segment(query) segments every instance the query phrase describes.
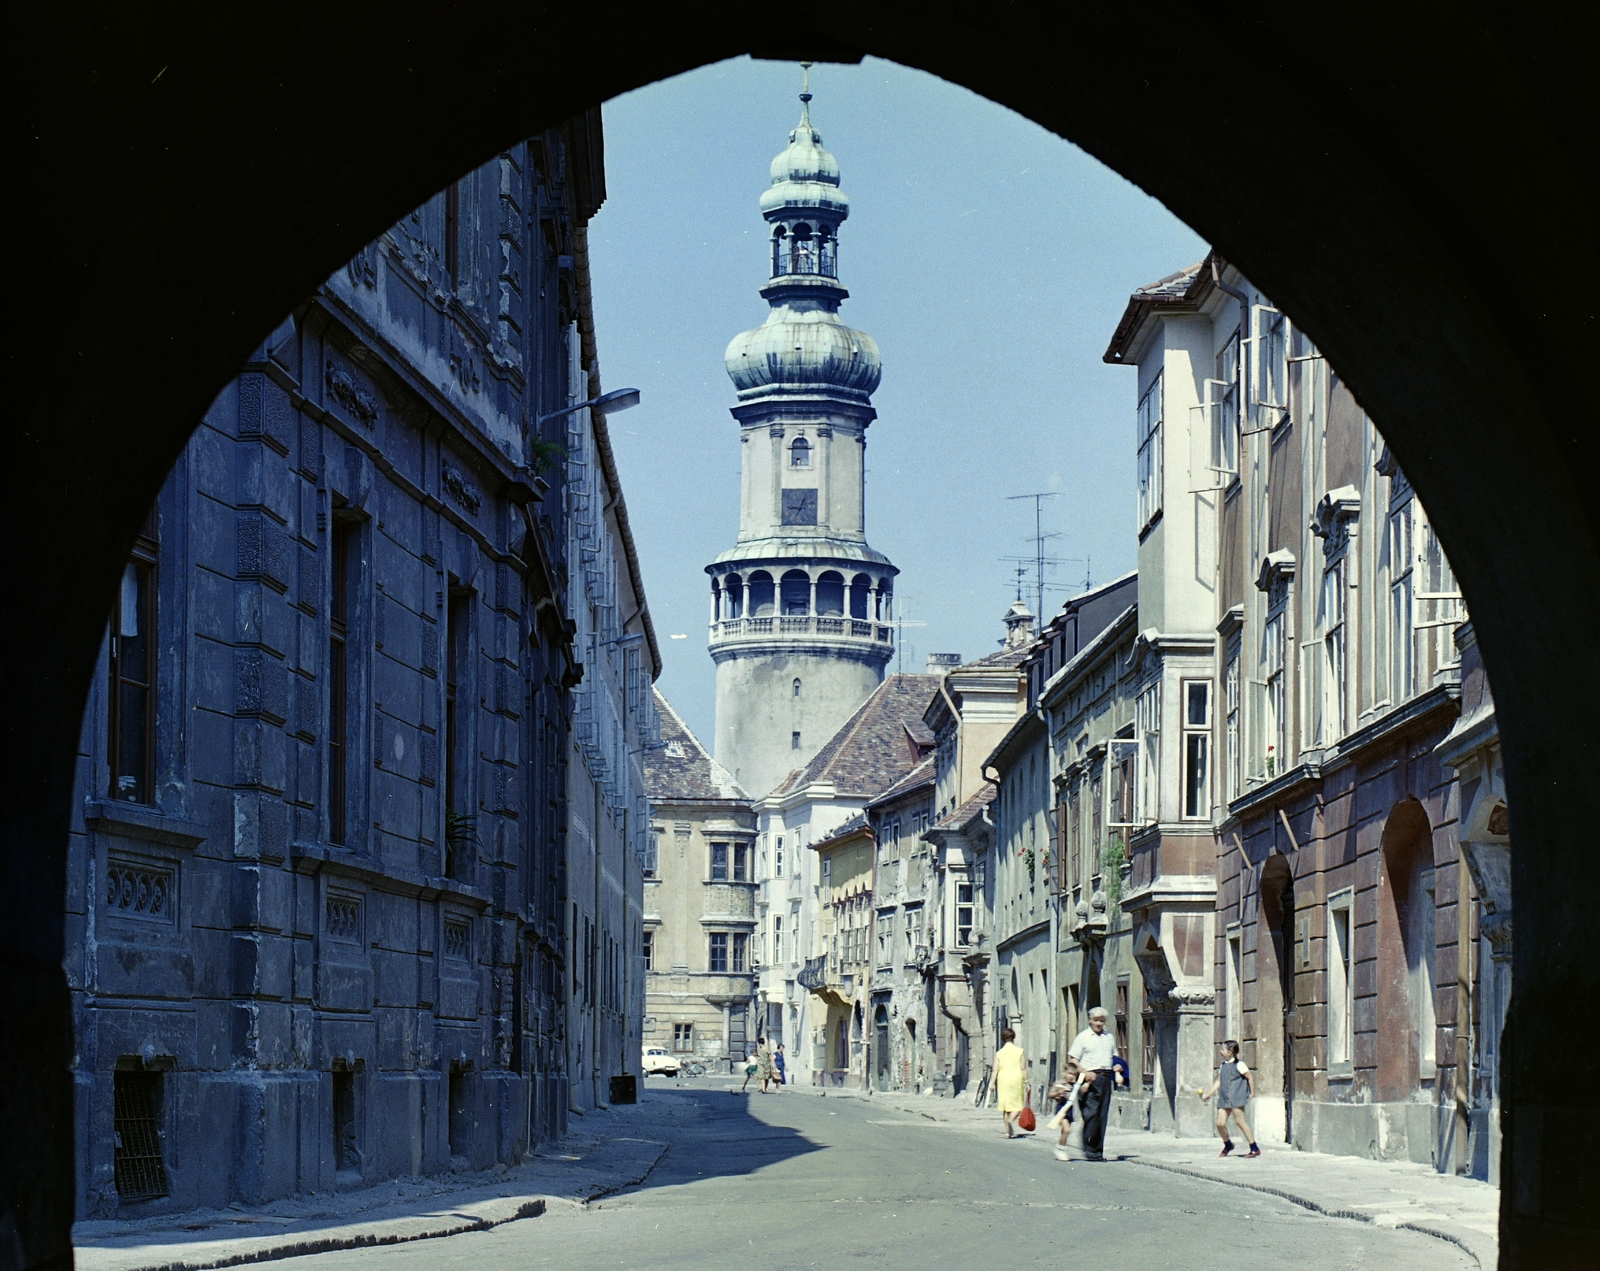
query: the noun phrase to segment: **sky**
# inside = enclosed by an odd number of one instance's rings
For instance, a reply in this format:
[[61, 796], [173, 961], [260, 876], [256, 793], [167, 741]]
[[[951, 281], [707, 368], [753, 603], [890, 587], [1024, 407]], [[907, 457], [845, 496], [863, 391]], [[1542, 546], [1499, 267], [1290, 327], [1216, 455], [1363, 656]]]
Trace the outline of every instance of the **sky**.
[[[1135, 567], [1134, 370], [1100, 361], [1132, 290], [1202, 259], [1206, 243], [1154, 199], [1072, 145], [1021, 116], [934, 76], [870, 57], [857, 67], [821, 63], [811, 71], [811, 120], [838, 161], [852, 213], [839, 232], [839, 279], [851, 291], [840, 316], [876, 339], [885, 365], [867, 448], [867, 541], [897, 564], [903, 670], [921, 671], [929, 651], [979, 657], [997, 648], [1017, 584], [1014, 557], [1034, 558], [1034, 501], [1011, 497], [1045, 490], [1046, 554], [1064, 559], [1046, 571], [1045, 611], [1054, 612], [1090, 578], [1098, 585]], [[639, 387], [643, 403], [609, 422], [664, 668], [657, 686], [708, 746], [714, 734], [714, 670], [706, 649], [710, 581], [703, 567], [736, 540], [740, 447], [723, 353], [731, 337], [764, 321], [769, 247], [757, 201], [799, 115], [799, 66], [740, 57], [614, 98], [604, 106], [607, 199], [589, 227], [599, 361], [605, 388]], [[1024, 597], [1034, 605], [1031, 563]]]

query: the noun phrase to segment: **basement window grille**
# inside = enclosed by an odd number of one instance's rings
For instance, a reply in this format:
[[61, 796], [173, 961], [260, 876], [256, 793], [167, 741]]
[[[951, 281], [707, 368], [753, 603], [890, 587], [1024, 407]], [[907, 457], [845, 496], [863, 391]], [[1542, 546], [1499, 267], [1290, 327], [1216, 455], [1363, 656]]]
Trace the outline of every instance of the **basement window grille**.
[[159, 1115], [161, 1074], [153, 1072], [115, 1072], [114, 1077], [114, 1130], [115, 1138], [114, 1179], [117, 1192], [123, 1200], [144, 1200], [167, 1196], [168, 1182], [162, 1154]]

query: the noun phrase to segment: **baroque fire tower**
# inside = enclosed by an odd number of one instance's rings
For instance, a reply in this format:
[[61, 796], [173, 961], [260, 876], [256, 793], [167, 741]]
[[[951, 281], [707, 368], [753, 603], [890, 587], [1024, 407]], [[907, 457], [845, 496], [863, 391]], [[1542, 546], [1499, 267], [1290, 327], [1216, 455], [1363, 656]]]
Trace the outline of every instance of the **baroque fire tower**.
[[873, 338], [842, 323], [837, 310], [849, 293], [837, 281], [837, 233], [849, 213], [836, 162], [809, 121], [810, 91], [801, 92], [801, 121], [771, 165], [771, 184], [759, 201], [770, 228], [770, 279], [759, 292], [772, 308], [764, 324], [733, 338], [724, 357], [735, 387], [742, 456], [741, 517], [737, 543], [706, 568], [712, 579], [710, 649], [717, 675], [715, 756], [748, 791], [763, 796], [814, 755], [880, 682], [893, 653], [892, 590], [897, 568], [866, 543], [864, 524], [864, 459], [867, 427], [876, 416], [870, 399], [881, 378], [881, 359]]

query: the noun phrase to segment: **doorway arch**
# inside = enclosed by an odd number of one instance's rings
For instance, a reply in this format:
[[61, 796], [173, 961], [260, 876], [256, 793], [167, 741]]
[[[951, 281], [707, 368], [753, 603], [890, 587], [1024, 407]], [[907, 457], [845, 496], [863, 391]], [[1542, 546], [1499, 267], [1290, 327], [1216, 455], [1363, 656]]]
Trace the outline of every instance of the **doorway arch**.
[[874, 1011], [874, 1086], [881, 1093], [889, 1090], [891, 1083], [891, 1065], [889, 1013], [887, 1007], [879, 1004]]
[[[1239, 13], [1174, 3], [1141, 10], [986, 11], [940, 21], [868, 0], [798, 42], [783, 11], [752, 13], [723, 2], [657, 14], [605, 0], [577, 10], [507, 7], [479, 55], [437, 60], [377, 6], [361, 2], [235, 32], [224, 13], [111, 13], [86, 26], [71, 11], [29, 13], [18, 38], [30, 51], [12, 80], [28, 142], [16, 147], [15, 266], [31, 315], [14, 339], [5, 515], [19, 603], [37, 603], [33, 619], [7, 628], [6, 739], [14, 802], [5, 819], [0, 1010], [38, 1022], [31, 1043], [4, 1058], [0, 1081], [34, 1097], [6, 1102], [0, 1140], [39, 1148], [5, 1164], [28, 1262], [67, 1257], [73, 1170], [62, 901], [76, 731], [119, 565], [159, 484], [212, 397], [294, 304], [409, 208], [508, 144], [599, 99], [746, 50], [786, 58], [881, 54], [960, 83], [1068, 137], [1165, 202], [1271, 293], [1354, 383], [1423, 497], [1460, 577], [1494, 681], [1516, 831], [1540, 846], [1514, 858], [1519, 920], [1503, 1122], [1507, 1138], [1503, 1257], [1556, 1263], [1586, 1247], [1596, 1222], [1579, 1181], [1588, 1177], [1577, 1133], [1520, 1131], [1519, 1126], [1578, 1127], [1597, 1098], [1591, 1083], [1549, 1084], [1540, 1057], [1600, 1049], [1600, 1021], [1565, 1006], [1600, 986], [1573, 877], [1592, 776], [1584, 744], [1599, 688], [1593, 663], [1573, 665], [1559, 641], [1525, 641], [1527, 612], [1554, 633], [1595, 631], [1600, 579], [1600, 485], [1590, 480], [1599, 433], [1546, 365], [1551, 336], [1593, 342], [1589, 295], [1569, 281], [1597, 273], [1587, 198], [1582, 8], [1536, 1], [1465, 22], [1438, 25], [1426, 11]], [[1274, 82], [1284, 118], [1294, 120], [1294, 174], [1266, 194], [1214, 154], [1258, 104], [1223, 87], [1197, 112], [1192, 76], [1149, 74], [1150, 47], [1195, 48], [1242, 67], [1297, 66]], [[426, 84], [431, 108], [392, 128], [394, 87]], [[1453, 173], [1490, 172], [1483, 198], [1460, 199]], [[115, 217], [74, 178], [91, 164], [95, 189], [118, 191]], [[327, 49], [361, 49], [328, 77]], [[1095, 49], [1066, 68], [1061, 49]]]
[[1256, 1005], [1255, 1019], [1259, 1133], [1293, 1143], [1293, 1126], [1297, 1000], [1294, 965], [1296, 920], [1294, 881], [1288, 858], [1275, 852], [1263, 863], [1258, 892], [1260, 905], [1256, 939]]
[[1435, 1053], [1434, 866], [1431, 824], [1420, 802], [1407, 798], [1394, 806], [1384, 824], [1377, 889], [1376, 969], [1377, 995], [1376, 1096], [1381, 1101], [1408, 1100], [1423, 1079], [1434, 1076]]

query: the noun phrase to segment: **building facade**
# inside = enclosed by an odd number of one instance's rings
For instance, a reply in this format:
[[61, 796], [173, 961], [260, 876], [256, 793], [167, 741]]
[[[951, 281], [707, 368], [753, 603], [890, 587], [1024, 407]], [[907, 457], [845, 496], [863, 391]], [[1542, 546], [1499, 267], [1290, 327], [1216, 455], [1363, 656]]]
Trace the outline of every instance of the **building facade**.
[[645, 878], [645, 973], [648, 987], [644, 1021], [644, 1044], [666, 1047], [680, 1057], [712, 1062], [742, 1059], [755, 1035], [755, 974], [758, 957], [754, 896], [756, 889], [756, 819], [751, 799], [713, 758], [658, 692], [661, 744], [646, 754], [646, 775], [653, 846]]
[[[870, 978], [866, 1007], [873, 1043], [869, 1084], [872, 1089], [948, 1095], [951, 1083], [939, 1047], [936, 960], [938, 909], [933, 845], [922, 837], [935, 821], [935, 766], [932, 754], [866, 805], [875, 856], [871, 899]], [[933, 735], [925, 731], [920, 742], [931, 750]]]
[[801, 121], [771, 166], [771, 185], [761, 198], [761, 211], [770, 228], [770, 280], [760, 289], [771, 310], [764, 325], [736, 336], [726, 350], [726, 367], [737, 391], [742, 476], [739, 539], [706, 568], [712, 579], [709, 647], [717, 675], [715, 755], [740, 783], [759, 798], [811, 759], [877, 686], [893, 653], [893, 564], [867, 544], [865, 530], [866, 430], [876, 415], [870, 401], [882, 375], [879, 353], [871, 337], [842, 323], [838, 311], [848, 293], [838, 281], [838, 232], [850, 209], [839, 187], [839, 167], [809, 120], [810, 92], [804, 92]]
[[823, 1021], [799, 977], [811, 959], [822, 956], [819, 861], [811, 846], [832, 836], [875, 798], [929, 755], [921, 719], [937, 681], [927, 675], [895, 674], [888, 676], [829, 739], [805, 767], [789, 775], [774, 791], [754, 801], [758, 822], [758, 915], [765, 944], [774, 954], [760, 967], [761, 1034], [773, 1042], [783, 1041], [795, 1082], [811, 1084]]
[[1313, 344], [1246, 279], [1216, 257], [1133, 294], [1105, 360], [1138, 367], [1141, 683], [1135, 721], [1129, 910], [1147, 998], [1169, 1022], [1179, 1130], [1205, 1133], [1210, 1117], [1184, 1092], [1213, 1070], [1215, 1041], [1238, 1037], [1257, 1076], [1257, 1125], [1262, 1136], [1318, 1150], [1430, 1161], [1442, 1170], [1470, 1170], [1475, 1022], [1480, 1019], [1476, 889], [1459, 841], [1459, 788], [1442, 754], [1481, 764], [1485, 754], [1446, 745], [1459, 720], [1462, 670], [1454, 633], [1466, 618], [1450, 569], [1425, 513], [1372, 421]]
[[[417, 208], [298, 306], [216, 399], [175, 466], [130, 557], [84, 721], [69, 896], [81, 1216], [110, 1216], [247, 1202], [509, 1160], [566, 1126], [570, 1036], [593, 1025], [575, 1010], [567, 851], [569, 698], [586, 656], [573, 642], [562, 446], [575, 366], [594, 362], [573, 350], [584, 285], [571, 264], [579, 231], [605, 195], [598, 111], [514, 147]], [[636, 595], [632, 629], [648, 625]]]
[[808, 1065], [816, 1085], [867, 1089], [871, 1074], [885, 1069], [888, 1038], [866, 1032], [867, 989], [871, 976], [873, 917], [874, 836], [863, 812], [808, 849], [815, 855], [818, 884], [818, 942], [796, 980], [809, 995], [812, 1049]]
[[[661, 671], [661, 656], [648, 608], [624, 495], [603, 413], [583, 408], [564, 416], [568, 600], [573, 642], [585, 673], [572, 692], [568, 743], [565, 840], [568, 901], [564, 914], [570, 951], [567, 1044], [569, 1107], [576, 1112], [609, 1105], [614, 1078], [641, 1075], [641, 1022], [645, 1008], [643, 957], [643, 871], [651, 843], [643, 758], [661, 740], [653, 683]], [[571, 405], [593, 400], [603, 394], [592, 313], [586, 226], [573, 232], [574, 321], [567, 333]]]

